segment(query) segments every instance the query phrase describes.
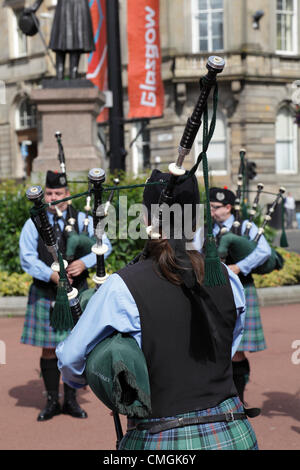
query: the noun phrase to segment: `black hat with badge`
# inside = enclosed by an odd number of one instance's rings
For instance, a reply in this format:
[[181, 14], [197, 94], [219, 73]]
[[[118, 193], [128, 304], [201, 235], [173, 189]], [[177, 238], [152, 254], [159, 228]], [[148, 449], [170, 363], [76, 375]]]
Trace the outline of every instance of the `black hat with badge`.
[[52, 189], [65, 188], [67, 187], [67, 179], [65, 173], [54, 172], [50, 170], [48, 171], [47, 172], [45, 186]]
[[225, 205], [229, 204], [234, 205], [236, 197], [234, 193], [226, 188], [212, 187], [209, 192], [210, 200], [210, 202], [218, 202], [224, 205]]

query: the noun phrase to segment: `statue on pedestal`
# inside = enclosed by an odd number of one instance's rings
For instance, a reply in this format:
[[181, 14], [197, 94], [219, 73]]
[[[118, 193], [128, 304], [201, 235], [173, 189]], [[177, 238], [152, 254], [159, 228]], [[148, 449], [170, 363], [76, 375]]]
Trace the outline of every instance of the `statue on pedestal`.
[[[57, 79], [62, 80], [65, 74], [65, 64], [66, 54], [70, 54], [70, 78], [75, 80], [78, 76], [78, 66], [81, 53], [88, 53], [95, 50], [92, 23], [88, 0], [58, 0], [53, 21], [49, 46], [56, 54], [56, 75]], [[24, 34], [31, 36], [39, 32], [39, 22], [35, 15], [43, 0], [37, 0], [32, 6], [24, 9], [20, 19], [19, 25]]]

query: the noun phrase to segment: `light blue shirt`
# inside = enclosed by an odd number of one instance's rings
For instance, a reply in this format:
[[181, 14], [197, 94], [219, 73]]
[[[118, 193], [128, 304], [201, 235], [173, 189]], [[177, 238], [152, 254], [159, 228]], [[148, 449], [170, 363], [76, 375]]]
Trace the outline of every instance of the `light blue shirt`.
[[[22, 269], [33, 277], [49, 283], [52, 272], [53, 273], [52, 269], [39, 259], [38, 250], [38, 244], [39, 234], [32, 220], [28, 219], [24, 225], [19, 239], [20, 259]], [[96, 256], [93, 252], [80, 258], [88, 269], [92, 267], [96, 264]], [[79, 232], [83, 231], [85, 214], [82, 212], [78, 212], [78, 224]], [[109, 248], [105, 255], [105, 259], [111, 253], [112, 247], [108, 238], [104, 233], [103, 241]], [[94, 236], [93, 224], [93, 220], [91, 216], [89, 216], [88, 232], [90, 237]], [[49, 222], [53, 225], [54, 219], [54, 215], [47, 211]], [[62, 219], [59, 219], [58, 222], [62, 231], [64, 228], [64, 223]], [[63, 214], [64, 219], [66, 216], [66, 210]]]
[[[87, 384], [83, 375], [85, 367], [87, 355], [92, 351], [97, 344], [115, 331], [129, 334], [134, 337], [140, 347], [142, 346], [141, 341], [141, 330], [140, 317], [137, 306], [128, 288], [120, 276], [116, 273], [111, 275], [101, 287], [91, 298], [78, 322], [66, 339], [57, 346], [56, 350], [56, 354], [58, 358], [58, 366], [62, 374], [63, 381], [73, 387], [79, 388]], [[227, 269], [233, 292], [237, 315], [237, 319], [234, 331], [234, 339], [232, 347], [232, 357], [237, 349], [243, 334], [245, 318], [245, 299], [243, 287], [238, 277], [229, 269]]]
[[[259, 240], [255, 249], [255, 250], [242, 260], [236, 263], [243, 275], [248, 275], [252, 270], [261, 265], [270, 257], [271, 253], [271, 249], [268, 243], [263, 235], [262, 235]], [[229, 230], [230, 230], [235, 219], [232, 214], [227, 220], [221, 223]], [[253, 222], [249, 234], [250, 239], [253, 240], [257, 234], [258, 230], [257, 226]], [[213, 233], [215, 237], [219, 232], [220, 228], [216, 223], [213, 228]], [[247, 219], [242, 224], [241, 234], [244, 234], [246, 229]]]
[[[271, 249], [268, 243], [263, 235], [259, 239], [257, 246], [253, 252], [242, 260], [236, 263], [240, 270], [243, 275], [247, 275], [258, 266], [262, 265], [271, 255]], [[204, 231], [201, 226], [195, 234], [193, 241], [194, 247], [200, 252], [202, 251], [204, 236]], [[235, 219], [232, 214], [226, 221], [222, 222], [222, 225], [226, 227], [229, 232]], [[253, 222], [249, 234], [250, 239], [253, 240], [257, 234], [258, 230], [257, 226]], [[215, 236], [219, 233], [220, 229], [219, 224], [214, 224], [213, 229], [213, 235]], [[249, 220], [245, 220], [242, 224], [241, 232], [244, 234], [246, 229], [246, 225]]]

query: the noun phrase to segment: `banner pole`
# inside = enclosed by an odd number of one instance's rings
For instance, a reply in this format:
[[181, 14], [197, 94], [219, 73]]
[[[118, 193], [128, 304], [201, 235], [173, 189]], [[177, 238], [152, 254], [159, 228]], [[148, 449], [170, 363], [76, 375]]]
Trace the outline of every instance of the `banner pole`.
[[122, 76], [121, 59], [120, 40], [119, 11], [118, 0], [106, 0], [107, 30], [108, 60], [108, 87], [113, 96], [113, 106], [109, 108], [109, 129], [110, 151], [110, 171], [115, 172], [118, 170], [125, 170], [125, 158], [127, 153], [124, 144], [124, 132], [123, 121], [124, 117], [123, 108], [123, 95]]

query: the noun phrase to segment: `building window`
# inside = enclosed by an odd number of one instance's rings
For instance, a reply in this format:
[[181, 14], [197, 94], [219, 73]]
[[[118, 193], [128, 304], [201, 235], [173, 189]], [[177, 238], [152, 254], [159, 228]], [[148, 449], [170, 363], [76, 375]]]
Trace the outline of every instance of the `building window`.
[[17, 110], [16, 123], [16, 129], [18, 130], [36, 127], [37, 123], [36, 114], [36, 106], [31, 103], [30, 102], [28, 98], [26, 98], [21, 101]]
[[220, 51], [224, 49], [223, 38], [223, 0], [192, 0], [192, 9], [193, 25], [192, 29], [193, 33], [193, 53], [209, 51]]
[[276, 151], [275, 155], [276, 163], [276, 173], [288, 173], [290, 174], [297, 173], [297, 126], [294, 122], [294, 118], [292, 113], [288, 106], [285, 106], [280, 109], [277, 115], [275, 130], [276, 134]]
[[[221, 175], [227, 173], [227, 149], [226, 128], [226, 124], [224, 116], [221, 112], [217, 111], [216, 124], [213, 136], [210, 142], [207, 153], [208, 165], [208, 169], [211, 174], [217, 174]], [[201, 126], [198, 136], [195, 147], [195, 161], [197, 160], [198, 156], [202, 150], [202, 128]], [[202, 170], [202, 164], [199, 165], [199, 172], [203, 171]], [[211, 110], [209, 110], [207, 115], [211, 116]]]
[[27, 36], [20, 30], [19, 25], [18, 26], [20, 16], [23, 10], [23, 8], [18, 8], [20, 9], [14, 9], [13, 12], [12, 24], [13, 34], [13, 57], [16, 58], [22, 57], [27, 55]]
[[284, 53], [297, 53], [297, 4], [296, 0], [276, 0], [277, 5], [276, 10], [277, 34], [277, 52]]

